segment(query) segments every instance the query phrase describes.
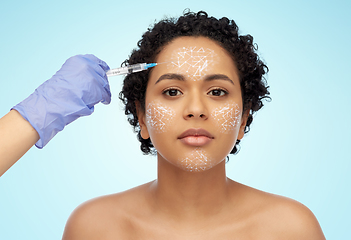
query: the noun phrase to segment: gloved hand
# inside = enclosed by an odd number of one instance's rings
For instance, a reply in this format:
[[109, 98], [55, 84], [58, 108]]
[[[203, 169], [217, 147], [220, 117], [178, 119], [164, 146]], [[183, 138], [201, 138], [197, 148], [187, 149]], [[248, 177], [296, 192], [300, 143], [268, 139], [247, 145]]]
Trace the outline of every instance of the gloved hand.
[[68, 124], [80, 117], [90, 115], [94, 110], [94, 105], [100, 102], [105, 104], [109, 104], [111, 100], [111, 96], [109, 84], [105, 72], [110, 69], [106, 63], [93, 55], [78, 55], [68, 59], [57, 73], [53, 77], [42, 84], [27, 98], [13, 108], [19, 112], [35, 129], [38, 133], [40, 138], [36, 145], [38, 148], [42, 148], [60, 131]]

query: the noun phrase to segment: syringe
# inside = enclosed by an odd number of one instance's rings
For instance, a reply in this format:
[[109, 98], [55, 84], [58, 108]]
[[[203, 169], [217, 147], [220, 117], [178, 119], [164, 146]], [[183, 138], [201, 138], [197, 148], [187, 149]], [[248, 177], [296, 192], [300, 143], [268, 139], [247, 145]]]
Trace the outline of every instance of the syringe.
[[115, 76], [118, 75], [129, 74], [131, 73], [143, 71], [148, 69], [157, 65], [157, 63], [148, 63], [150, 64], [144, 63], [138, 63], [140, 64], [135, 64], [124, 67], [123, 67], [112, 69], [106, 72], [107, 77]]

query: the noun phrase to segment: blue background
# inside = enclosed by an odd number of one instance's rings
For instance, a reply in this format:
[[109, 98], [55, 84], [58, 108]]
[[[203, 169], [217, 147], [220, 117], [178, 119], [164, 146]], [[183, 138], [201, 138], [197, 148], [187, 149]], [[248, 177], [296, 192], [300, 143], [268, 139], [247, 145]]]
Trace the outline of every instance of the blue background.
[[[229, 177], [244, 184], [266, 191], [296, 199], [311, 209], [318, 219], [327, 238], [332, 239], [345, 239], [349, 237], [351, 207], [350, 146], [350, 79], [351, 1], [250, 1], [218, 0], [207, 3], [203, 1], [107, 1], [74, 1], [62, 0], [58, 1], [0, 1], [0, 16], [0, 116], [5, 115], [11, 107], [27, 97], [39, 85], [54, 74], [69, 57], [78, 54], [92, 53], [107, 62], [111, 68], [118, 67], [128, 56], [145, 30], [155, 21], [167, 16], [178, 17], [186, 7], [194, 11], [204, 10], [218, 18], [224, 16], [235, 20], [244, 34], [252, 34], [259, 47], [259, 52], [270, 69], [268, 80], [273, 101], [269, 103], [256, 115], [249, 134], [242, 141], [240, 154], [231, 157], [226, 169]], [[114, 77], [109, 80], [113, 97], [111, 105], [97, 105], [93, 115], [79, 119], [68, 126], [41, 151], [34, 147], [0, 179], [0, 239], [60, 239], [67, 219], [72, 211], [82, 202], [101, 195], [119, 192], [152, 180], [156, 177], [156, 158], [141, 155], [136, 138], [126, 120], [118, 95], [121, 88], [122, 77]]]

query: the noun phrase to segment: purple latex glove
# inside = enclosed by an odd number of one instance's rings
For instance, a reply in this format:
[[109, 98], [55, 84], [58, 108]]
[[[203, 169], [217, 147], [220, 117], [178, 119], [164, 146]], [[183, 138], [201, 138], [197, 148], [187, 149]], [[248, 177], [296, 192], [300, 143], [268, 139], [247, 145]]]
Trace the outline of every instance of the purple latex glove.
[[88, 54], [86, 55], [79, 55], [69, 58], [58, 72], [53, 77], [42, 84], [27, 98], [12, 108], [19, 112], [35, 129], [39, 133], [40, 139], [36, 144], [37, 148], [42, 148], [60, 131], [68, 124], [80, 117], [90, 115], [94, 110], [94, 105], [100, 102], [105, 104], [109, 104], [111, 100], [111, 94], [109, 84], [105, 73], [110, 69], [106, 63], [93, 55]]

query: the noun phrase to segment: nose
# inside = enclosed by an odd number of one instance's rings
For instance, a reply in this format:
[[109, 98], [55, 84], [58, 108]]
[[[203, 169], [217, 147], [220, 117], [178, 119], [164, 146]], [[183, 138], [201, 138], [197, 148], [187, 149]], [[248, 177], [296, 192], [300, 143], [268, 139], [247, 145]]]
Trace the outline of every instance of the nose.
[[193, 95], [187, 99], [184, 115], [184, 118], [187, 119], [192, 119], [190, 118], [199, 119], [204, 119], [204, 120], [208, 118], [208, 114], [205, 102], [204, 101], [201, 97], [194, 95]]

